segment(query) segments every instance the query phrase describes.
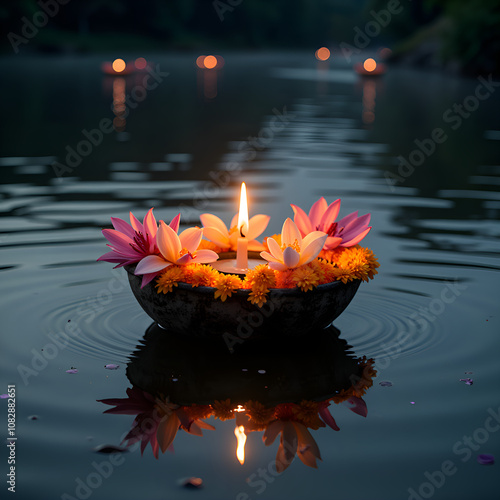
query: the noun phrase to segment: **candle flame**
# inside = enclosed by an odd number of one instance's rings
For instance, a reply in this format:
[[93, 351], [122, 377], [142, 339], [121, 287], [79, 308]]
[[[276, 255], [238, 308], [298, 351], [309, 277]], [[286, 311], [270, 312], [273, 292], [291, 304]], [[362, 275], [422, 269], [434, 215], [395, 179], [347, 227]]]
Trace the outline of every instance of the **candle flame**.
[[245, 449], [244, 449], [247, 437], [244, 431], [244, 426], [240, 425], [235, 427], [234, 433], [237, 438], [237, 446], [236, 455], [239, 461], [243, 466], [245, 457]]
[[240, 233], [241, 237], [245, 237], [248, 233], [249, 222], [248, 219], [248, 206], [247, 201], [246, 186], [244, 181], [241, 186], [240, 203], [238, 221], [238, 229]]

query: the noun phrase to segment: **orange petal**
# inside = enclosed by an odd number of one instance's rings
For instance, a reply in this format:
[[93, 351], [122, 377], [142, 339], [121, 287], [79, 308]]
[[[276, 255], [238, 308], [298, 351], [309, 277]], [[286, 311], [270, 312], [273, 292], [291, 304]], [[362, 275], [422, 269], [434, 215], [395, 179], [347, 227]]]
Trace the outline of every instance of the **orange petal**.
[[255, 239], [263, 233], [267, 227], [270, 220], [270, 216], [262, 214], [258, 214], [249, 219], [249, 229], [248, 234], [246, 237], [251, 240]]
[[221, 232], [226, 235], [228, 234], [228, 229], [222, 220], [218, 217], [212, 214], [206, 213], [200, 216], [200, 219], [204, 227], [206, 228], [210, 227], [218, 229]]
[[157, 245], [161, 253], [167, 261], [171, 262], [175, 262], [179, 257], [180, 252], [182, 248], [179, 238], [177, 234], [174, 230], [165, 224], [164, 221], [160, 221], [160, 226], [157, 235]]

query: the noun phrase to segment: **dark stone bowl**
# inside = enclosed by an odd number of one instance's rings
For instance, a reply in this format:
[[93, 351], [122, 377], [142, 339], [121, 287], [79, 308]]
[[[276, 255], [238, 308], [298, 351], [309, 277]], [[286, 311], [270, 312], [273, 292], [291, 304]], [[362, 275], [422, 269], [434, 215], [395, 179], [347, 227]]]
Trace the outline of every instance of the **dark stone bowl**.
[[260, 308], [248, 301], [250, 290], [238, 290], [224, 301], [214, 298], [215, 287], [194, 287], [189, 284], [181, 283], [167, 294], [157, 292], [153, 281], [141, 289], [142, 276], [134, 276], [135, 265], [125, 266], [132, 291], [144, 311], [155, 321], [166, 330], [195, 337], [225, 337], [229, 343], [232, 338], [235, 344], [242, 340], [267, 337], [298, 336], [326, 327], [341, 314], [352, 300], [360, 284], [360, 279], [348, 283], [336, 282], [320, 285], [308, 292], [303, 292], [298, 289], [271, 289], [266, 303]]

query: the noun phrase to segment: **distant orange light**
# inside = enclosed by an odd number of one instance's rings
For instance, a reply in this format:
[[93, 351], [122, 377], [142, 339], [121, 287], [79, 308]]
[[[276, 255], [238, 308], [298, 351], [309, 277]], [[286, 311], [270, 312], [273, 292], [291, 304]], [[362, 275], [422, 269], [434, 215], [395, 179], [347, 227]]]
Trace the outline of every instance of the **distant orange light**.
[[381, 58], [385, 59], [391, 56], [392, 55], [392, 51], [391, 49], [386, 47], [387, 48], [384, 48], [380, 49], [379, 54]]
[[217, 58], [214, 56], [210, 55], [205, 57], [203, 63], [204, 63], [204, 67], [208, 69], [212, 69], [216, 67], [217, 63]]
[[329, 49], [325, 47], [321, 47], [316, 51], [315, 56], [318, 60], [323, 61], [325, 61], [329, 59], [330, 57], [330, 51]]
[[204, 55], [200, 55], [196, 60], [196, 64], [198, 68], [204, 68], [204, 61], [206, 56]]
[[142, 70], [146, 68], [147, 64], [146, 58], [140, 57], [136, 59], [134, 63], [136, 68], [140, 70]]
[[113, 70], [118, 73], [120, 73], [124, 71], [126, 67], [126, 64], [124, 60], [122, 59], [117, 59], [113, 61], [112, 66]]
[[364, 69], [369, 72], [373, 72], [376, 69], [377, 65], [376, 61], [372, 58], [369, 58], [365, 60], [363, 64]]
[[220, 69], [225, 65], [225, 61], [223, 57], [221, 56], [216, 56], [217, 62], [217, 68]]
[[244, 449], [247, 437], [244, 431], [244, 426], [237, 426], [234, 431], [235, 435], [237, 438], [237, 449], [236, 454], [240, 464], [243, 464], [245, 459], [245, 451]]

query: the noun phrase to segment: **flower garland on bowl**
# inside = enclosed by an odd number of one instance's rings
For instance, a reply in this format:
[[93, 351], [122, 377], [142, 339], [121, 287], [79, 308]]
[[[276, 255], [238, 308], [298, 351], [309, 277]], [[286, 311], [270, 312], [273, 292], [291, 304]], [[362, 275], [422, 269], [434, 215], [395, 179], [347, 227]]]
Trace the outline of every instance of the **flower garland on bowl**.
[[180, 214], [175, 217], [169, 225], [161, 220], [158, 225], [151, 209], [147, 213], [142, 223], [130, 212], [130, 224], [120, 219], [111, 218], [114, 229], [103, 229], [103, 233], [111, 250], [97, 260], [117, 263], [116, 268], [136, 263], [135, 275], [143, 275], [142, 287], [156, 279], [157, 293], [170, 294], [181, 282], [197, 287], [214, 287], [214, 298], [224, 301], [238, 290], [251, 290], [247, 300], [261, 308], [266, 303], [270, 290], [277, 288], [298, 289], [305, 293], [318, 286], [338, 281], [345, 283], [355, 280], [370, 281], [378, 271], [379, 264], [373, 252], [358, 244], [369, 232], [370, 213], [360, 217], [354, 212], [336, 222], [340, 207], [340, 199], [328, 205], [324, 198], [320, 198], [311, 208], [307, 215], [299, 206], [291, 205], [294, 212], [294, 220], [287, 218], [280, 234], [265, 238], [262, 244], [255, 239], [265, 231], [270, 219], [268, 215], [258, 214], [250, 219], [248, 237], [250, 241], [249, 250], [259, 251], [264, 263], [250, 270], [242, 277], [217, 271], [210, 264], [218, 259], [220, 254], [236, 250], [238, 231], [236, 224], [237, 216], [233, 217], [229, 230], [222, 220], [212, 214], [202, 214], [200, 218], [204, 228], [191, 227], [178, 234]]

